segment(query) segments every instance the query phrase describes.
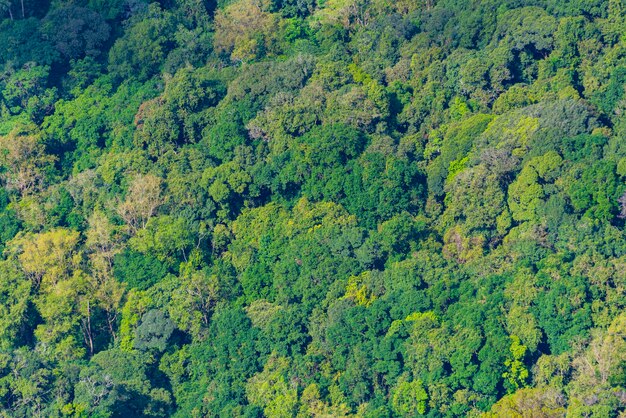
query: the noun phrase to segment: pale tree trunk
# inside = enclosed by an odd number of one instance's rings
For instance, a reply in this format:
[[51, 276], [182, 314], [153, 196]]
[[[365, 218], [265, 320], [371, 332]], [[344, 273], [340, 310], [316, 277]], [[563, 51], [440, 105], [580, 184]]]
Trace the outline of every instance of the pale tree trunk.
[[87, 318], [83, 320], [83, 330], [85, 341], [89, 345], [90, 358], [94, 353], [94, 348], [92, 331], [91, 326], [91, 318], [90, 303], [91, 302], [87, 301]]
[[107, 323], [109, 330], [109, 332], [113, 339], [115, 345], [117, 342], [117, 336], [115, 332], [114, 326], [117, 316], [117, 314], [111, 314], [113, 313], [107, 311]]

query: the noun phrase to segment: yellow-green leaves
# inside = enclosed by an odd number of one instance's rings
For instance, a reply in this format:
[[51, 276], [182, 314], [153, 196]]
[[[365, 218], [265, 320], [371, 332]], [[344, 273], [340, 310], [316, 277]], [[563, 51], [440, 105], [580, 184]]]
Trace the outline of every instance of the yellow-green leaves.
[[26, 320], [26, 313], [29, 306], [29, 302], [33, 285], [11, 261], [0, 262], [0, 350], [6, 352], [20, 345], [19, 337], [21, 328]]
[[358, 276], [351, 276], [348, 280], [346, 287], [346, 292], [344, 298], [352, 300], [356, 305], [368, 307], [376, 298], [376, 296], [372, 294], [372, 290], [368, 288], [369, 277], [373, 274], [369, 271], [367, 271]]
[[428, 395], [421, 380], [415, 380], [410, 382], [404, 381], [400, 382], [392, 392], [392, 404], [395, 411], [397, 413], [402, 417], [414, 417], [425, 414], [427, 406]]
[[543, 201], [545, 194], [543, 184], [553, 181], [562, 162], [562, 159], [556, 152], [552, 151], [543, 156], [534, 158], [526, 164], [516, 179], [509, 187], [508, 202], [513, 218], [518, 221], [532, 221], [537, 220], [539, 206]]
[[524, 363], [524, 360], [527, 349], [527, 347], [521, 344], [519, 337], [512, 335], [511, 337], [510, 356], [504, 363], [508, 370], [502, 375], [507, 381], [513, 392], [519, 388], [524, 386], [529, 376], [529, 372]]
[[49, 286], [69, 277], [74, 269], [78, 267], [82, 259], [82, 254], [78, 251], [79, 237], [78, 232], [60, 228], [39, 234], [26, 234], [17, 236], [8, 246], [10, 252], [16, 255], [25, 273], [32, 279], [36, 286], [40, 285]]
[[371, 3], [369, 0], [328, 0], [324, 2], [323, 8], [320, 8], [315, 15], [315, 19], [322, 24], [333, 25], [340, 25], [346, 28], [364, 26], [368, 23], [371, 16], [368, 7]]
[[268, 12], [269, 4], [263, 0], [240, 0], [231, 4], [224, 9], [217, 12], [215, 18], [216, 33], [214, 39], [216, 50], [230, 55], [231, 60], [237, 62], [246, 62], [261, 56], [264, 50], [267, 53], [278, 52], [279, 38], [283, 24], [278, 15]]
[[298, 403], [297, 388], [293, 381], [288, 380], [287, 373], [290, 369], [290, 362], [288, 358], [280, 357], [273, 355], [268, 360], [262, 372], [257, 374], [248, 380], [246, 387], [246, 394], [249, 402], [262, 407], [265, 415], [269, 418], [289, 418], [293, 417]]

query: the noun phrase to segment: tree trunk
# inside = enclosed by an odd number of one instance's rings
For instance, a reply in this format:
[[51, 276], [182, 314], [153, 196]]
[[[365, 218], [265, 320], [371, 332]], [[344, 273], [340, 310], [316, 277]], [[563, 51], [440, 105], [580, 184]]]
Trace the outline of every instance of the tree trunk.
[[107, 311], [107, 323], [110, 335], [112, 336], [114, 344], [118, 343], [117, 342], [117, 336], [115, 332], [114, 326], [117, 316], [117, 314], [111, 314], [113, 313]]
[[83, 325], [85, 341], [89, 345], [90, 358], [94, 353], [94, 348], [92, 332], [90, 319], [91, 315], [90, 308], [90, 304], [87, 300], [87, 316], [86, 320], [87, 321], [83, 320]]

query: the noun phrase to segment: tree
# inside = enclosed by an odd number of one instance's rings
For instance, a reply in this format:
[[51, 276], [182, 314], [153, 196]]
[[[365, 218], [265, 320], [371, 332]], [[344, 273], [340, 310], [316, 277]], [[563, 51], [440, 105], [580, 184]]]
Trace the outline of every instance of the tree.
[[165, 389], [153, 387], [148, 377], [147, 355], [136, 351], [125, 351], [115, 348], [110, 350], [100, 352], [92, 358], [88, 366], [82, 369], [79, 377], [73, 402], [75, 408], [79, 408], [97, 416], [105, 415], [116, 416], [130, 415], [155, 417], [166, 416], [171, 412], [171, 395]]
[[505, 37], [504, 42], [510, 45], [511, 48], [516, 51], [521, 51], [529, 47], [533, 53], [537, 54], [551, 50], [553, 45], [553, 37], [556, 30], [556, 20], [542, 9], [538, 7], [528, 7], [504, 13], [499, 23], [495, 36], [501, 39]]
[[9, 190], [15, 190], [23, 195], [27, 195], [42, 189], [48, 180], [51, 173], [51, 165], [56, 161], [54, 157], [45, 153], [45, 147], [37, 135], [28, 133], [19, 129], [15, 129], [8, 136], [0, 136], [0, 165], [5, 169], [0, 174], [5, 186]]
[[31, 280], [38, 293], [34, 301], [43, 322], [36, 327], [35, 334], [39, 343], [51, 346], [55, 357], [59, 359], [73, 359], [82, 357], [83, 351], [80, 342], [81, 338], [92, 356], [99, 342], [96, 333], [94, 318], [98, 309], [97, 284], [93, 278], [80, 269], [83, 259], [83, 253], [78, 249], [79, 239], [78, 232], [61, 229], [56, 229], [44, 233], [19, 235], [9, 243], [10, 254], [18, 260], [22, 269]]
[[427, 406], [428, 396], [421, 381], [416, 380], [411, 382], [403, 381], [397, 386], [393, 392], [392, 404], [395, 411], [402, 417], [411, 417], [423, 415], [427, 412]]
[[452, 181], [446, 187], [446, 194], [444, 202], [447, 207], [441, 218], [445, 225], [450, 227], [445, 234], [446, 250], [450, 255], [457, 254], [457, 259], [462, 260], [468, 258], [461, 254], [468, 251], [466, 255], [479, 253], [486, 241], [503, 234], [511, 223], [507, 221], [505, 194], [500, 186], [497, 173], [492, 173], [486, 165], [482, 164], [463, 171], [454, 177]]
[[180, 218], [174, 218], [168, 215], [151, 218], [143, 229], [138, 231], [135, 237], [133, 237], [129, 243], [132, 248], [145, 254], [150, 254], [162, 261], [172, 263], [179, 258], [187, 261], [189, 253], [198, 241], [195, 236], [192, 225], [184, 219]]
[[35, 335], [40, 345], [52, 347], [52, 356], [59, 360], [75, 360], [83, 357], [85, 352], [84, 347], [86, 347], [90, 356], [94, 354], [97, 348], [96, 324], [94, 318], [97, 311], [96, 284], [92, 277], [77, 269], [70, 277], [60, 280], [53, 285], [41, 290], [35, 302], [38, 310], [44, 322], [35, 328]]
[[120, 243], [119, 232], [104, 213], [97, 210], [92, 213], [88, 220], [88, 228], [86, 234], [85, 246], [92, 252], [89, 255], [92, 264], [92, 268], [95, 272], [99, 272], [105, 279], [110, 276], [113, 265], [114, 256], [120, 251], [118, 247]]
[[209, 326], [210, 320], [220, 299], [220, 290], [217, 276], [216, 275], [204, 270], [192, 272], [181, 276], [177, 286], [173, 292], [171, 302], [168, 311], [170, 316], [179, 329], [190, 333], [195, 339], [203, 339]]
[[553, 181], [558, 175], [558, 170], [562, 163], [562, 157], [555, 152], [549, 152], [543, 156], [534, 158], [526, 164], [515, 180], [509, 187], [509, 193], [508, 202], [513, 218], [518, 221], [538, 221], [539, 212], [539, 207], [546, 198], [543, 185]]
[[126, 198], [118, 207], [118, 213], [131, 229], [131, 231], [136, 233], [140, 229], [145, 228], [148, 222], [155, 214], [157, 209], [163, 204], [164, 200], [161, 194], [162, 184], [162, 179], [151, 174], [145, 175], [138, 175], [134, 177], [127, 191]]
[[158, 352], [162, 352], [166, 349], [168, 340], [172, 334], [175, 328], [174, 324], [164, 313], [157, 309], [153, 309], [145, 313], [142, 317], [136, 329], [135, 334], [134, 347], [139, 350], [143, 351], [154, 350]]
[[3, 0], [1, 1], [0, 2], [0, 10], [1, 10], [8, 13], [11, 20], [15, 19], [14, 18], [12, 11], [12, 1], [8, 0]]
[[342, 25], [345, 29], [356, 27], [364, 27], [368, 25], [372, 19], [372, 2], [365, 0], [332, 0], [325, 3], [325, 7], [318, 10], [314, 17], [324, 24], [337, 24]]
[[119, 252], [120, 239], [118, 230], [102, 212], [95, 211], [88, 221], [90, 226], [86, 232], [85, 245], [90, 252], [89, 256], [91, 271], [98, 284], [96, 295], [100, 306], [105, 312], [109, 332], [114, 341], [118, 338], [115, 329], [117, 323], [118, 311], [121, 306], [124, 293], [124, 285], [115, 280], [113, 270], [115, 257]]
[[43, 33], [49, 38], [62, 57], [73, 59], [81, 58], [85, 55], [91, 56], [95, 56], [99, 55], [102, 45], [107, 41], [110, 31], [109, 27], [101, 16], [96, 12], [88, 8], [73, 6], [67, 6], [59, 8], [53, 9], [46, 17], [43, 22], [42, 29]]
[[293, 417], [298, 403], [297, 388], [290, 384], [285, 375], [289, 368], [289, 359], [272, 355], [267, 361], [262, 372], [258, 373], [249, 379], [246, 386], [246, 395], [250, 403], [263, 407], [264, 413], [268, 418], [286, 418]]
[[169, 150], [186, 143], [195, 143], [200, 139], [202, 127], [207, 123], [207, 116], [204, 110], [217, 104], [224, 94], [223, 88], [218, 81], [210, 79], [204, 70], [194, 71], [190, 66], [177, 71], [175, 75], [167, 80], [164, 93], [158, 97], [142, 103], [137, 112], [134, 121], [136, 128], [134, 143], [148, 150], [151, 156], [161, 156]]
[[0, 263], [0, 348], [6, 352], [12, 349], [19, 347], [25, 340], [22, 334], [31, 319], [28, 317], [31, 315], [30, 308], [32, 283], [9, 261], [4, 261]]
[[524, 359], [527, 349], [527, 347], [521, 344], [518, 336], [511, 336], [511, 345], [510, 350], [512, 358], [506, 360], [505, 365], [509, 370], [502, 375], [507, 380], [509, 385], [512, 389], [514, 391], [526, 385], [526, 381], [529, 376], [529, 372], [524, 364]]
[[56, 98], [56, 90], [47, 88], [50, 70], [50, 66], [37, 65], [33, 62], [28, 62], [23, 67], [16, 70], [10, 70], [8, 76], [4, 78], [2, 85], [3, 89], [2, 96], [6, 105], [12, 114], [18, 114], [25, 111], [34, 122], [40, 123], [45, 115], [49, 114], [54, 102]]
[[515, 418], [521, 418], [535, 416], [549, 418], [555, 418], [564, 416], [566, 411], [563, 404], [563, 394], [557, 389], [547, 387], [545, 388], [527, 388], [521, 389], [512, 394], [506, 396], [493, 405], [489, 412], [484, 415], [487, 418], [494, 418], [504, 416]]
[[214, 40], [217, 51], [227, 54], [232, 61], [249, 61], [261, 56], [278, 52], [278, 44], [282, 27], [281, 21], [278, 16], [267, 11], [269, 4], [261, 0], [240, 0], [231, 4], [224, 9], [217, 12], [215, 18], [215, 36]]
[[162, 280], [168, 274], [168, 265], [152, 255], [143, 253], [127, 248], [114, 257], [113, 274], [118, 281], [123, 283], [130, 288], [135, 288], [141, 290], [145, 290]]
[[72, 273], [80, 264], [82, 260], [82, 253], [78, 250], [79, 232], [59, 228], [45, 233], [35, 234], [30, 233], [19, 235], [8, 244], [11, 253], [16, 255], [21, 267], [37, 288], [39, 286], [53, 286], [59, 281], [70, 277]]
[[593, 337], [584, 351], [576, 358], [572, 362], [575, 369], [575, 378], [570, 387], [578, 391], [577, 397], [583, 395], [588, 390], [596, 393], [619, 381], [624, 372], [626, 357], [624, 350], [626, 346], [626, 319], [623, 315], [619, 315], [613, 320], [608, 329], [598, 332]]
[[146, 12], [138, 14], [131, 22], [131, 26], [127, 29], [123, 37], [119, 38], [112, 47], [109, 53], [109, 70], [120, 78], [137, 78], [143, 82], [158, 72], [165, 61], [167, 54], [174, 44], [169, 37], [174, 30], [174, 23], [171, 13], [162, 10], [158, 4], [152, 2]]

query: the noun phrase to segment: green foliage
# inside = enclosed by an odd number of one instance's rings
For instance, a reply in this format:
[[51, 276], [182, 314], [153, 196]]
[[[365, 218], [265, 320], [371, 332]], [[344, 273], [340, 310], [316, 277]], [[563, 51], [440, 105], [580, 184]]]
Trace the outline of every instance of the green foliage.
[[145, 290], [152, 286], [164, 278], [168, 271], [167, 265], [160, 261], [155, 257], [149, 254], [143, 254], [139, 252], [130, 250], [127, 250], [115, 256], [114, 263], [114, 274], [117, 279], [128, 284], [129, 288], [136, 288], [140, 290]]
[[167, 342], [175, 328], [175, 324], [159, 310], [154, 309], [145, 313], [142, 317], [136, 329], [136, 334], [134, 342], [134, 347], [141, 351], [155, 350], [162, 353], [167, 347]]
[[249, 380], [246, 389], [247, 397], [251, 404], [258, 405], [263, 407], [265, 416], [274, 418], [293, 417], [297, 403], [297, 392], [294, 387], [290, 388], [283, 374], [288, 371], [289, 364], [288, 359], [280, 358], [270, 357], [262, 372], [258, 373]]
[[2, 350], [6, 352], [12, 349], [19, 347], [24, 338], [23, 331], [27, 324], [30, 306], [29, 299], [31, 292], [32, 283], [23, 275], [23, 273], [8, 262], [4, 261], [0, 266], [1, 271], [0, 292], [2, 311], [0, 315], [2, 322], [0, 322], [0, 340], [2, 343]]
[[527, 349], [528, 348], [520, 343], [520, 339], [516, 336], [511, 336], [511, 345], [510, 350], [512, 358], [508, 359], [505, 363], [505, 365], [509, 370], [502, 375], [507, 380], [508, 384], [511, 388], [512, 392], [524, 386], [529, 376], [529, 372], [526, 368], [523, 362]]
[[626, 193], [624, 6], [623, 1], [432, 0], [384, 2], [373, 0], [271, 0], [63, 1], [26, 0], [0, 3], [0, 416], [45, 417], [295, 417], [620, 416], [626, 413], [625, 229]]
[[48, 113], [56, 98], [56, 93], [54, 89], [46, 89], [50, 68], [47, 66], [38, 66], [33, 63], [29, 63], [17, 71], [13, 70], [9, 72], [0, 85], [2, 86], [2, 94], [3, 104], [11, 114], [17, 114], [23, 112], [33, 121], [41, 122], [42, 118]]
[[151, 383], [148, 377], [149, 372], [146, 355], [136, 352], [129, 352], [116, 349], [111, 349], [99, 353], [92, 358], [88, 366], [81, 370], [80, 379], [76, 386], [76, 394], [73, 409], [85, 411], [94, 416], [123, 416], [129, 414], [139, 416], [164, 416], [170, 410], [171, 402], [166, 390], [152, 387]]
[[109, 52], [109, 68], [112, 74], [123, 79], [136, 78], [143, 81], [157, 73], [172, 46], [172, 42], [168, 37], [175, 27], [170, 13], [162, 10], [153, 2], [144, 13], [134, 16], [129, 27], [124, 36], [118, 39]]
[[433, 150], [433, 154], [438, 154], [434, 160], [429, 166], [427, 170], [429, 191], [438, 196], [443, 193], [444, 182], [448, 179], [452, 179], [456, 173], [460, 171], [451, 165], [456, 161], [463, 161], [471, 149], [473, 141], [486, 129], [488, 124], [492, 120], [492, 116], [479, 114], [462, 121], [454, 124], [448, 128], [437, 150]]
[[392, 403], [394, 409], [401, 417], [417, 416], [424, 415], [427, 409], [428, 396], [421, 381], [417, 380], [418, 381], [409, 382], [403, 381], [398, 385], [393, 394]]
[[72, 6], [67, 6], [52, 10], [45, 18], [41, 29], [45, 37], [50, 40], [61, 57], [73, 59], [82, 58], [84, 55], [95, 56], [99, 55], [102, 46], [109, 36], [110, 28], [99, 14], [87, 8]]
[[28, 63], [34, 62], [41, 65], [49, 65], [53, 62], [59, 59], [58, 53], [48, 40], [45, 39], [40, 33], [40, 21], [34, 18], [12, 20], [5, 19], [0, 22], [0, 41], [4, 47], [0, 51], [0, 61], [4, 68], [7, 63], [11, 63], [14, 68], [19, 68]]

